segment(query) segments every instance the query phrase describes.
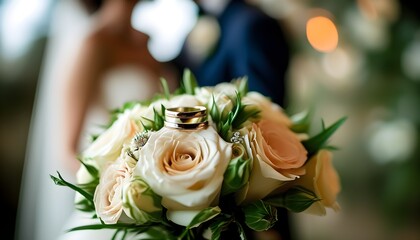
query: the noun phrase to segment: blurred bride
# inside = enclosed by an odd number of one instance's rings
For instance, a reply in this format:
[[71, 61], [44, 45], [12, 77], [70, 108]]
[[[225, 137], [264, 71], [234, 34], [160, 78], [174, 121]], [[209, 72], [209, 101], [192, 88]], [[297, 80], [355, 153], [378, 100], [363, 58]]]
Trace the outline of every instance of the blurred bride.
[[[57, 4], [56, 14], [53, 18], [52, 34], [40, 83], [28, 147], [18, 220], [17, 240], [110, 239], [115, 231], [79, 231], [62, 235], [67, 228], [93, 223], [91, 219], [74, 210], [74, 192], [67, 188], [55, 186], [48, 175], [59, 171], [68, 182], [75, 182], [75, 174], [80, 165], [74, 157], [88, 145], [88, 135], [97, 133], [102, 130], [98, 126], [106, 124], [109, 116], [108, 110], [121, 106], [123, 102], [150, 98], [159, 88], [158, 77], [163, 76], [169, 81], [172, 89], [176, 87], [176, 79], [181, 69], [168, 71], [168, 65], [157, 62], [151, 55], [147, 48], [148, 36], [131, 28], [131, 13], [138, 0], [88, 0], [60, 0]], [[199, 85], [211, 85], [245, 75], [249, 76], [250, 90], [258, 90], [271, 97], [280, 104], [284, 96], [284, 76], [288, 61], [288, 49], [280, 28], [276, 22], [247, 5], [245, 0], [201, 0], [196, 2], [202, 6], [208, 16], [218, 19], [221, 35], [217, 42], [215, 51], [201, 59], [201, 68], [197, 68], [197, 59], [193, 58], [177, 64], [197, 70]], [[283, 214], [279, 226], [285, 230], [284, 239], [289, 239], [287, 214]], [[181, 52], [179, 60], [186, 60], [185, 52]], [[187, 47], [198, 48], [193, 44], [186, 44]], [[238, 25], [243, 30], [238, 33]], [[94, 9], [90, 13], [85, 9]], [[179, 18], [172, 22], [179, 23]], [[176, 39], [169, 38], [172, 42]]]
[[[64, 178], [70, 182], [75, 182], [75, 174], [80, 165], [75, 157], [89, 143], [88, 136], [103, 130], [99, 127], [108, 123], [109, 110], [121, 106], [125, 101], [147, 99], [159, 90], [159, 76], [167, 77], [173, 89], [176, 84], [161, 64], [152, 57], [147, 48], [148, 36], [132, 28], [131, 23], [131, 13], [138, 0], [79, 0], [61, 0], [56, 3], [50, 33], [49, 44], [45, 56], [34, 108], [22, 182], [21, 196], [19, 205], [16, 235], [16, 240], [56, 240], [72, 223], [72, 219], [76, 219], [78, 225], [82, 224], [80, 216], [74, 216], [74, 191], [54, 184], [49, 176], [59, 171]], [[80, 236], [72, 239], [82, 239]], [[104, 230], [105, 235], [110, 234]]]

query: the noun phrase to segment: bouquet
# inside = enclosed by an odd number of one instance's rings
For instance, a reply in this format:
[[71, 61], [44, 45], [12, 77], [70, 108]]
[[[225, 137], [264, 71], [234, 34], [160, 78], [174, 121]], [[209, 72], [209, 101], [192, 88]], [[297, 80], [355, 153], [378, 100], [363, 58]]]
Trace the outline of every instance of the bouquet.
[[138, 239], [216, 239], [233, 234], [241, 239], [246, 239], [246, 231], [264, 231], [272, 228], [277, 220], [277, 210], [284, 207], [290, 211], [326, 215], [326, 208], [339, 209], [336, 197], [340, 190], [339, 177], [331, 162], [333, 147], [328, 145], [329, 138], [346, 119], [340, 119], [330, 126], [324, 126], [318, 134], [309, 137], [310, 114], [300, 113], [289, 117], [281, 107], [259, 93], [248, 91], [246, 77], [237, 79], [214, 86], [199, 87], [192, 73], [187, 68], [183, 75], [180, 88], [170, 93], [166, 80], [162, 79], [162, 92], [146, 102], [129, 102], [117, 110], [113, 111], [111, 124], [78, 156], [82, 164], [77, 174], [77, 183], [73, 184], [64, 180], [61, 175], [51, 176], [57, 185], [66, 186], [76, 191], [75, 205], [78, 210], [92, 213], [92, 217], [98, 219], [98, 224], [76, 227], [69, 231], [92, 229], [116, 229], [114, 239], [123, 239], [131, 235]]

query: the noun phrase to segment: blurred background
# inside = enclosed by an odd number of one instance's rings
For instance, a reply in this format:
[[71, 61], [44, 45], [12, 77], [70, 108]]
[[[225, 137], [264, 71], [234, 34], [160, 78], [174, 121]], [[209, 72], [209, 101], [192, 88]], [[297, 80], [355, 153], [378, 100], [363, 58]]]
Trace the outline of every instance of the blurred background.
[[[288, 72], [287, 110], [292, 113], [301, 111], [310, 105], [316, 106], [312, 132], [319, 129], [321, 116], [328, 125], [344, 116], [348, 116], [347, 120], [331, 139], [332, 143], [340, 149], [334, 153], [334, 164], [341, 177], [342, 189], [338, 199], [341, 206], [341, 212], [328, 212], [327, 217], [317, 217], [300, 214], [292, 215], [293, 227], [297, 240], [316, 239], [420, 239], [420, 146], [420, 11], [415, 1], [399, 0], [251, 0], [278, 20], [285, 29], [292, 51], [291, 62]], [[55, 1], [51, 0], [26, 1], [22, 0], [0, 0], [0, 201], [3, 217], [6, 221], [2, 226], [2, 236], [6, 239], [13, 239], [22, 172], [24, 164], [27, 140], [44, 54], [49, 38], [48, 32]], [[157, 59], [168, 60], [177, 54], [176, 46], [172, 46], [163, 52], [173, 54], [165, 55], [151, 49]], [[194, 7], [181, 5], [193, 17]], [[132, 25], [142, 28], [136, 21], [139, 17], [135, 13]], [[158, 41], [159, 33], [156, 33], [155, 44], [168, 44]], [[189, 26], [186, 22], [180, 32], [186, 32]]]

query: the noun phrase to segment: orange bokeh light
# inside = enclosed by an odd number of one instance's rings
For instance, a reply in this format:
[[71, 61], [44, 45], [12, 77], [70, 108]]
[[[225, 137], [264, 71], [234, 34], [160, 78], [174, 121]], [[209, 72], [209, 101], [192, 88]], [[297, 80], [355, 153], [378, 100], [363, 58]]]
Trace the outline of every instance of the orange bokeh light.
[[309, 19], [306, 25], [306, 32], [307, 38], [312, 47], [317, 50], [321, 52], [330, 52], [337, 48], [338, 42], [338, 33], [337, 29], [335, 25], [329, 18], [322, 16], [318, 16]]

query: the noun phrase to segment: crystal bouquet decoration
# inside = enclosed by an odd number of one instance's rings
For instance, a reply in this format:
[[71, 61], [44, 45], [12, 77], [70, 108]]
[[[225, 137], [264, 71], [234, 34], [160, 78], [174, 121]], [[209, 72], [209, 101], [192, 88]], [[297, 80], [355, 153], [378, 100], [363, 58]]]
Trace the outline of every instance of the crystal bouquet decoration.
[[51, 177], [57, 185], [66, 186], [76, 191], [75, 206], [80, 211], [91, 212], [93, 218], [97, 218], [99, 223], [74, 228], [69, 231], [93, 229], [115, 229], [114, 239], [123, 239], [130, 235], [140, 239], [219, 239], [228, 232], [246, 240], [245, 230], [264, 231], [272, 228], [277, 219], [277, 209], [286, 207], [289, 211], [326, 215], [326, 208], [339, 209], [336, 197], [340, 190], [339, 177], [332, 163], [332, 148], [328, 144], [329, 139], [345, 120], [341, 119], [312, 136], [308, 134], [310, 123], [309, 115], [302, 113], [289, 117], [282, 108], [260, 93], [247, 91], [247, 78], [234, 79], [229, 83], [200, 87], [189, 70], [185, 70], [180, 88], [170, 93], [166, 81], [162, 79], [163, 92], [147, 102], [129, 102], [112, 113], [112, 122], [80, 155], [81, 167], [77, 174], [77, 183], [73, 184], [64, 180], [60, 174]]

